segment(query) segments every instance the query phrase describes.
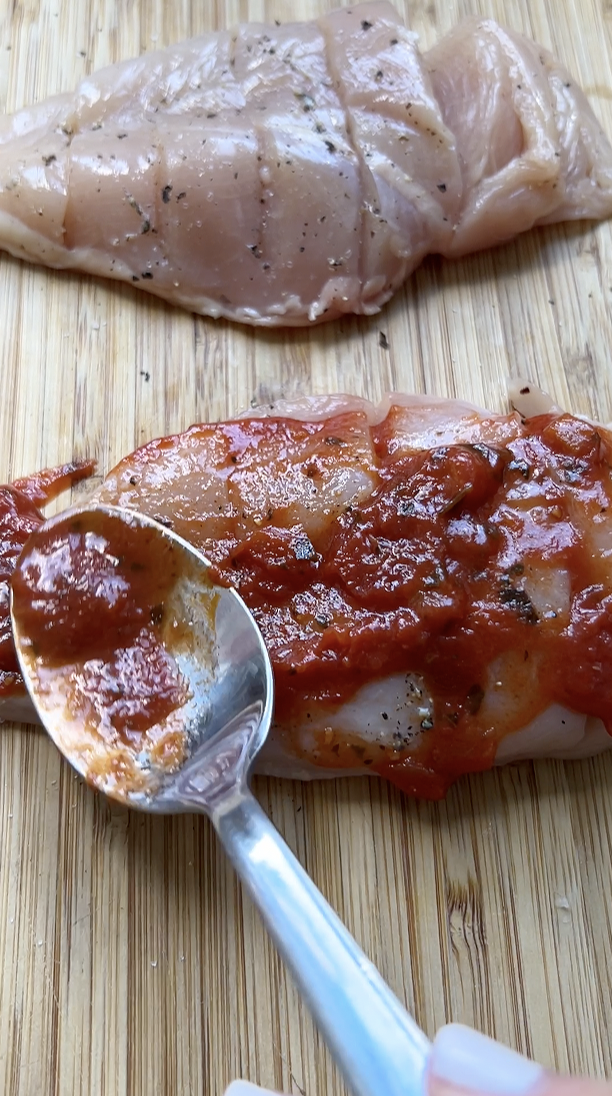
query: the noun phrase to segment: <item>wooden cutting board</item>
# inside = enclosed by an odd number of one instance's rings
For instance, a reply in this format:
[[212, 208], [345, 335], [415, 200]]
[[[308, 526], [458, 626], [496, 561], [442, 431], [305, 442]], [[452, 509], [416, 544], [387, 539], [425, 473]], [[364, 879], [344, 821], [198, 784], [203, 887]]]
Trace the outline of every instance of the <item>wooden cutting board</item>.
[[[153, 819], [110, 807], [77, 780], [42, 733], [6, 726], [0, 734], [0, 1089], [7, 1096], [218, 1096], [237, 1075], [298, 1096], [337, 1096], [343, 1089], [303, 1007], [203, 818]], [[32, 268], [0, 256], [1, 369], [0, 476], [3, 480], [78, 456], [94, 456], [102, 473], [140, 441], [280, 395], [346, 390], [376, 398], [391, 389], [459, 396], [496, 410], [507, 408], [506, 377], [520, 374], [540, 383], [570, 410], [612, 419], [612, 225], [557, 227], [530, 233], [515, 244], [457, 263], [429, 260], [379, 317], [348, 320], [311, 331], [257, 331], [194, 317], [112, 283]], [[255, 792], [313, 878], [429, 1035], [450, 1018], [475, 1025], [549, 1065], [599, 1075], [612, 1074], [612, 806], [612, 757], [581, 763], [524, 765], [462, 781], [441, 804], [411, 802], [383, 783], [363, 779], [311, 784], [258, 780]], [[11, 110], [72, 86], [95, 67], [248, 18], [309, 18], [333, 5], [331, 0], [216, 0], [150, 0], [0, 0], [0, 108]], [[612, 4], [593, 0], [399, 0], [425, 47], [467, 13], [489, 14], [533, 36], [563, 57], [588, 91], [599, 117], [612, 135]]]

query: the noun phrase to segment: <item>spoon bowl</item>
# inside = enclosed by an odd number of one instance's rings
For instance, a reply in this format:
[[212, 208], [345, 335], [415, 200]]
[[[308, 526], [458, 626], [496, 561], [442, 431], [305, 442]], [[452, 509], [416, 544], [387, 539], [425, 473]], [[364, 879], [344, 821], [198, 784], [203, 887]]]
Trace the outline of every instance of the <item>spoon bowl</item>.
[[[113, 539], [120, 533], [124, 552], [126, 533], [137, 541], [146, 536], [144, 556], [163, 545], [175, 571], [164, 593], [162, 639], [186, 686], [184, 702], [139, 735], [132, 728], [114, 729], [109, 705], [97, 704], [84, 715], [82, 703], [70, 701], [85, 664], [100, 657], [95, 639], [86, 659], [74, 657], [59, 666], [50, 634], [33, 640], [20, 620], [24, 597], [31, 600], [33, 585], [13, 584], [11, 603], [13, 633], [20, 667], [48, 734], [81, 776], [104, 793], [135, 808], [162, 813], [194, 809], [193, 795], [197, 796], [197, 810], [205, 809], [231, 784], [242, 783], [269, 731], [273, 702], [273, 681], [269, 657], [252, 615], [234, 589], [214, 585], [209, 576], [210, 562], [186, 541], [146, 515], [104, 505], [71, 509], [46, 522], [41, 533], [48, 547], [43, 556], [34, 536], [19, 563], [18, 575], [32, 559], [46, 588], [52, 573], [61, 600], [65, 583], [75, 582], [75, 572], [58, 576], [56, 558], [75, 535], [82, 539], [93, 533], [107, 542], [96, 546], [98, 554], [114, 567]], [[94, 630], [100, 594], [91, 594], [84, 611], [90, 613]], [[180, 751], [170, 751], [168, 739], [180, 739]], [[100, 633], [100, 646], [109, 647]], [[155, 747], [165, 742], [164, 751]]]
[[300, 866], [248, 789], [248, 775], [270, 729], [273, 705], [273, 679], [270, 660], [254, 618], [238, 594], [211, 581], [211, 563], [184, 539], [146, 516], [116, 507], [78, 507], [46, 522], [28, 541], [16, 566], [10, 597], [13, 635], [24, 679], [39, 718], [62, 753], [85, 779], [106, 794], [135, 808], [158, 813], [199, 810], [208, 816], [308, 1004], [351, 1090], [358, 1096], [423, 1096], [429, 1043]]

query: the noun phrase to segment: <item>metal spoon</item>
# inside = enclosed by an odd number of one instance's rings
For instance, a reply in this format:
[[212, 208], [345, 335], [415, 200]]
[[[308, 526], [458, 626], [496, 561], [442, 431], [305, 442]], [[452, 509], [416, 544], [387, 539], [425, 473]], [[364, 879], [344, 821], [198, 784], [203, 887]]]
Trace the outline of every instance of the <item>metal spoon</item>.
[[[248, 785], [250, 769], [267, 736], [273, 711], [273, 678], [268, 654], [254, 619], [235, 591], [212, 585], [207, 559], [180, 537], [146, 516], [113, 507], [80, 507], [49, 521], [41, 529], [61, 531], [70, 516], [77, 516], [81, 527], [95, 526], [103, 513], [107, 529], [128, 527], [132, 536], [145, 538], [161, 551], [172, 547], [181, 575], [172, 592], [173, 620], [187, 622], [189, 641], [164, 639], [189, 686], [192, 698], [178, 711], [185, 746], [182, 762], [174, 767], [156, 763], [154, 750], [144, 750], [117, 764], [116, 745], [67, 709], [65, 690], [45, 680], [44, 669], [23, 628], [23, 608], [13, 594], [11, 604], [13, 634], [23, 676], [39, 718], [62, 753], [80, 774], [107, 794], [137, 808], [156, 813], [203, 812], [208, 815], [230, 859], [261, 914], [269, 932], [291, 972], [354, 1096], [423, 1096], [429, 1042], [313, 884], [252, 795]], [[39, 529], [26, 545], [26, 554], [42, 535]], [[171, 730], [176, 732], [176, 712]]]

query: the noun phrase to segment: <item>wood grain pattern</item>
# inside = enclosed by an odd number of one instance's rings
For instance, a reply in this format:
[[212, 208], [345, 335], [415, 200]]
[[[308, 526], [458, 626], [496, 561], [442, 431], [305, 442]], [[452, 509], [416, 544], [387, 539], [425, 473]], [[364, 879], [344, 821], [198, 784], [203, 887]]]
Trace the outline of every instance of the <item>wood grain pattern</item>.
[[[217, 1096], [238, 1075], [299, 1096], [338, 1096], [343, 1088], [287, 976], [203, 819], [151, 819], [110, 807], [80, 784], [42, 735], [20, 728], [3, 728], [0, 743], [0, 1090], [7, 1096]], [[463, 397], [494, 409], [506, 407], [506, 376], [529, 375], [575, 411], [612, 419], [612, 226], [568, 226], [535, 232], [506, 247], [457, 263], [429, 260], [378, 318], [352, 319], [311, 331], [256, 331], [193, 317], [118, 285], [31, 268], [0, 255], [2, 398], [0, 402], [0, 479], [82, 455], [95, 456], [102, 472], [139, 442], [201, 419], [220, 417], [272, 396], [348, 389], [375, 398], [391, 388]], [[258, 780], [260, 801], [325, 894], [428, 1033], [451, 1018], [475, 1025], [552, 1066], [603, 1075], [612, 1073], [612, 809], [612, 757], [578, 764], [523, 765], [461, 782], [441, 805], [410, 802], [386, 785], [365, 779], [308, 785]], [[332, 0], [172, 0], [73, 0], [0, 0], [0, 108], [10, 110], [72, 85], [97, 66], [241, 19], [311, 17], [333, 5]], [[601, 120], [612, 135], [612, 6], [608, 0], [399, 0], [411, 25], [428, 46], [463, 14], [487, 13], [531, 34], [561, 55], [588, 91]]]

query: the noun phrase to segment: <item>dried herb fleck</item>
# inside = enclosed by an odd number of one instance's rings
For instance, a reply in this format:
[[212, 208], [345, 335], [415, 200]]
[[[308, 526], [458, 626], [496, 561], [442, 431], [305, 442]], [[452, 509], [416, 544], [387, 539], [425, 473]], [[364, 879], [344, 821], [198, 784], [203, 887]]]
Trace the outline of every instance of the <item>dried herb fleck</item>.
[[522, 622], [530, 625], [534, 625], [538, 623], [538, 616], [527, 593], [510, 585], [503, 587], [500, 593], [500, 600], [502, 604], [506, 605], [516, 612]]
[[315, 550], [310, 540], [305, 533], [299, 533], [294, 540], [292, 546], [296, 560], [313, 560], [316, 556]]

